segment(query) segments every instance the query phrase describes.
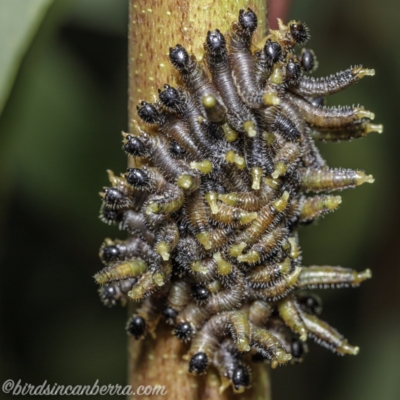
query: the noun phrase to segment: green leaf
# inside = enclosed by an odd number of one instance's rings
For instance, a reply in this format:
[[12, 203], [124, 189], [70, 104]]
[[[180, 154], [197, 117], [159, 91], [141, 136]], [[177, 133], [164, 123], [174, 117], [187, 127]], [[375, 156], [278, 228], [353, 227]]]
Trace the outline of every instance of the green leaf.
[[0, 0], [0, 113], [1, 113], [10, 92], [23, 57], [39, 26], [48, 8], [53, 0]]

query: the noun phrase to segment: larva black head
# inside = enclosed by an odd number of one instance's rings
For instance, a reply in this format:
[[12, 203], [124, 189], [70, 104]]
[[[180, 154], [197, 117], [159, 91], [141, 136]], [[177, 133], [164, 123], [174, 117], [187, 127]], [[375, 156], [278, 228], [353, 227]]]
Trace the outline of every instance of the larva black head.
[[271, 41], [272, 40], [268, 39], [264, 47], [264, 51], [267, 59], [268, 61], [271, 65], [277, 62], [278, 62], [282, 55], [282, 49], [279, 43]]
[[120, 254], [120, 252], [117, 246], [112, 245], [110, 246], [103, 246], [101, 249], [100, 256], [102, 261], [108, 263], [108, 262], [117, 260]]
[[296, 59], [292, 58], [290, 58], [287, 63], [286, 68], [286, 72], [285, 81], [290, 85], [296, 85], [301, 75], [301, 64]]
[[193, 298], [198, 301], [203, 301], [208, 299], [210, 295], [210, 293], [208, 289], [203, 285], [193, 285], [191, 291]]
[[313, 51], [308, 49], [303, 49], [301, 53], [301, 65], [303, 69], [307, 72], [313, 71], [315, 69], [316, 65], [316, 60], [315, 55]]
[[163, 315], [167, 323], [173, 323], [178, 315], [178, 312], [172, 308], [170, 307], [166, 307], [163, 311]]
[[106, 207], [112, 208], [112, 209], [125, 207], [129, 205], [129, 200], [126, 196], [126, 195], [121, 192], [116, 188], [110, 187], [104, 189], [104, 195], [103, 200]]
[[109, 284], [102, 286], [99, 290], [100, 297], [103, 304], [110, 307], [115, 305], [116, 304], [118, 292], [116, 286], [115, 288], [115, 284]]
[[159, 89], [159, 98], [163, 105], [174, 110], [177, 110], [181, 102], [180, 95], [179, 97], [179, 92], [174, 88], [166, 84], [165, 86], [164, 84], [164, 89], [162, 90]]
[[301, 359], [304, 353], [304, 347], [302, 343], [299, 339], [294, 339], [291, 344], [291, 352], [292, 356], [296, 359]]
[[183, 322], [183, 323], [176, 325], [174, 331], [174, 335], [183, 341], [187, 341], [191, 339], [193, 332], [193, 330], [190, 324], [186, 322]]
[[226, 42], [225, 38], [222, 34], [217, 28], [215, 31], [208, 31], [205, 45], [206, 49], [209, 53], [210, 54], [214, 56], [223, 56], [227, 51], [226, 46]]
[[258, 24], [256, 15], [249, 7], [246, 12], [243, 8], [239, 12], [239, 23], [242, 29], [247, 33], [251, 35], [256, 29]]
[[120, 222], [123, 214], [119, 212], [118, 211], [104, 206], [104, 204], [103, 204], [100, 210], [100, 214], [99, 216], [102, 221], [103, 222], [109, 224], [109, 225], [115, 223]]
[[325, 105], [325, 98], [323, 97], [316, 97], [311, 100], [311, 104], [316, 107], [321, 107]]
[[299, 21], [294, 21], [289, 26], [291, 34], [295, 42], [300, 45], [304, 45], [309, 39], [310, 35], [309, 37], [308, 28], [304, 24]]
[[129, 334], [135, 337], [135, 339], [139, 339], [139, 338], [143, 337], [146, 331], [146, 323], [144, 319], [141, 316], [137, 315], [133, 315], [131, 319], [128, 321], [127, 330], [128, 334]]
[[197, 375], [201, 374], [206, 371], [208, 364], [208, 359], [207, 355], [203, 352], [197, 352], [191, 359], [189, 365], [189, 372], [192, 372], [197, 374]]
[[137, 106], [138, 114], [141, 119], [145, 122], [151, 124], [160, 124], [162, 119], [161, 116], [153, 104], [148, 103], [144, 101], [142, 101], [140, 105], [141, 106]]
[[185, 48], [179, 44], [178, 44], [174, 47], [169, 49], [169, 57], [172, 64], [178, 71], [182, 71], [187, 69], [189, 65], [189, 60], [190, 62], [189, 56]]
[[145, 155], [146, 151], [146, 148], [142, 141], [139, 138], [129, 135], [126, 138], [126, 142], [123, 148], [128, 154], [135, 156], [141, 156]]
[[138, 168], [128, 168], [127, 172], [125, 175], [127, 182], [136, 188], [142, 188], [147, 186], [148, 184], [148, 177], [147, 173], [143, 170]]
[[137, 281], [137, 279], [135, 278], [127, 278], [129, 279], [124, 279], [119, 281], [119, 287], [121, 291], [123, 294], [127, 294], [132, 288], [133, 286]]
[[186, 150], [175, 141], [173, 140], [170, 141], [169, 150], [171, 155], [177, 158], [180, 158], [186, 154]]
[[322, 311], [322, 302], [320, 298], [316, 295], [312, 294], [308, 294], [298, 298], [301, 308], [305, 310], [307, 312], [314, 315], [320, 315]]
[[250, 372], [248, 367], [243, 365], [238, 365], [234, 370], [232, 376], [232, 382], [235, 389], [235, 390], [239, 390], [243, 388], [246, 388], [250, 386]]

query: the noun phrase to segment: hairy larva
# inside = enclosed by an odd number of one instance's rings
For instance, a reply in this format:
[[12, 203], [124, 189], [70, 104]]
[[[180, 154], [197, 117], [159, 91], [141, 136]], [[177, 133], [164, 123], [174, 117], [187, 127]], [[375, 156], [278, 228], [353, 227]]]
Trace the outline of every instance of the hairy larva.
[[302, 171], [301, 183], [302, 187], [305, 191], [316, 192], [329, 192], [337, 190], [342, 190], [348, 188], [352, 188], [367, 183], [373, 183], [374, 179], [371, 175], [367, 175], [362, 171], [358, 171], [347, 169], [317, 169], [309, 168]]
[[131, 300], [139, 303], [126, 328], [129, 335], [141, 340], [148, 335], [155, 337], [158, 324], [167, 323], [178, 340], [186, 343], [188, 371], [196, 375], [204, 374], [212, 365], [220, 375], [220, 392], [230, 387], [239, 394], [251, 385], [251, 366], [246, 362], [269, 362], [273, 368], [288, 362], [299, 363], [308, 349], [306, 341], [309, 337], [339, 354], [356, 354], [358, 349], [320, 318], [322, 307], [320, 299], [308, 290], [314, 288], [357, 286], [372, 275], [370, 270], [359, 272], [340, 267], [324, 266], [303, 266], [297, 228], [337, 209], [342, 199], [331, 192], [374, 182], [372, 176], [361, 171], [329, 167], [318, 152], [313, 140], [328, 141], [349, 140], [362, 137], [373, 131], [382, 132], [382, 126], [370, 123], [375, 115], [361, 107], [324, 107], [324, 98], [348, 87], [374, 71], [358, 66], [324, 78], [306, 76], [317, 68], [317, 60], [312, 49], [297, 49], [296, 45], [303, 46], [309, 38], [308, 28], [301, 22], [293, 20], [286, 25], [278, 19], [278, 29], [269, 31], [259, 49], [251, 41], [257, 26], [257, 15], [250, 9], [242, 10], [228, 33], [216, 29], [205, 33], [204, 61], [198, 61], [180, 44], [170, 48], [169, 57], [177, 72], [177, 87], [166, 84], [158, 92], [159, 100], [152, 104], [144, 100], [137, 106], [139, 121], [133, 121], [134, 132], [123, 133], [123, 150], [135, 159], [135, 166], [119, 177], [109, 171], [110, 185], [101, 192], [102, 204], [99, 217], [106, 223], [118, 225], [130, 235], [126, 240], [105, 240], [100, 249], [100, 257], [105, 267], [93, 277], [100, 286], [100, 298], [105, 305], [124, 304]]
[[117, 240], [113, 241], [107, 238], [100, 249], [100, 257], [103, 262], [107, 265], [116, 262], [121, 261], [125, 261], [131, 259], [135, 257], [140, 257], [148, 261], [157, 259], [157, 255], [154, 251], [152, 246], [144, 240], [137, 237], [131, 237], [124, 241]]
[[[373, 76], [376, 72], [371, 69], [366, 69], [361, 66], [355, 66], [342, 71], [328, 77], [316, 78], [305, 76], [302, 77], [295, 86], [294, 91], [302, 96], [318, 97], [327, 96], [336, 93], [345, 89], [365, 76]], [[303, 68], [307, 71], [312, 71], [315, 63], [315, 55], [309, 50], [306, 52], [302, 53], [302, 58]], [[307, 70], [303, 65], [307, 65]]]
[[333, 328], [323, 321], [314, 315], [308, 314], [302, 311], [301, 317], [305, 324], [309, 336], [313, 338], [316, 342], [341, 355], [348, 354], [356, 355], [359, 351], [359, 347], [349, 345], [346, 339]]
[[191, 154], [194, 159], [201, 159], [201, 155], [198, 148], [195, 144], [188, 131], [188, 129], [184, 122], [180, 118], [176, 118], [174, 115], [167, 112], [159, 112], [154, 105], [147, 103], [143, 101], [138, 109], [138, 115], [144, 122], [157, 125], [161, 133], [172, 139], [176, 142], [183, 148]]
[[372, 132], [383, 133], [383, 126], [379, 124], [373, 124], [367, 120], [367, 122], [363, 119], [357, 122], [338, 129], [318, 129], [314, 128], [311, 132], [312, 137], [316, 140], [323, 141], [347, 141], [363, 137], [367, 135]]
[[257, 17], [249, 8], [247, 11], [241, 10], [239, 15], [239, 19], [233, 28], [229, 38], [229, 59], [232, 70], [232, 75], [236, 86], [243, 100], [250, 105], [252, 105], [251, 97], [255, 96], [258, 91], [254, 72], [255, 68], [253, 57], [250, 49], [252, 36], [257, 27]]
[[273, 368], [280, 364], [284, 364], [292, 359], [291, 355], [287, 352], [286, 352], [281, 343], [276, 337], [267, 330], [255, 326], [251, 324], [251, 346], [263, 355], [263, 357], [268, 358], [271, 362]]
[[[250, 107], [259, 108], [265, 105], [276, 105], [280, 103], [279, 97], [275, 87], [271, 85], [260, 85], [263, 73], [263, 69], [269, 69], [268, 67], [273, 64], [276, 55], [274, 53], [271, 58], [266, 52], [258, 57], [258, 66], [251, 51], [251, 41], [252, 35], [257, 27], [257, 18], [253, 11], [249, 9], [247, 11], [241, 10], [238, 22], [233, 26], [229, 36], [229, 59], [232, 70], [232, 76], [238, 92], [242, 100]], [[258, 70], [261, 76], [256, 75], [256, 70]]]
[[105, 268], [95, 275], [94, 277], [97, 283], [104, 284], [109, 282], [116, 281], [129, 278], [136, 278], [143, 274], [148, 268], [148, 264], [139, 258], [133, 258], [128, 261], [119, 262]]
[[172, 65], [178, 70], [186, 86], [192, 93], [199, 104], [202, 105], [204, 96], [208, 95], [212, 95], [217, 102], [222, 103], [218, 92], [201, 66], [197, 62], [194, 56], [189, 56], [186, 50], [179, 44], [174, 47], [169, 49], [169, 55]]
[[327, 287], [329, 286], [336, 287], [357, 286], [365, 280], [371, 278], [372, 275], [370, 269], [360, 272], [342, 267], [322, 266], [311, 266], [303, 268], [298, 281], [298, 287], [305, 288]]
[[288, 96], [293, 103], [299, 108], [306, 122], [313, 126], [324, 128], [342, 128], [358, 121], [363, 118], [374, 119], [374, 114], [371, 112], [366, 110], [362, 107], [351, 107], [347, 106], [343, 107], [315, 107], [307, 101], [293, 94]]
[[256, 135], [255, 119], [251, 114], [248, 108], [242, 101], [239, 96], [236, 88], [234, 84], [231, 72], [225, 38], [219, 30], [209, 31], [205, 43], [206, 59], [209, 68], [212, 74], [217, 88], [225, 104], [229, 104], [227, 115], [229, 123], [236, 129], [252, 137]]
[[322, 216], [337, 209], [337, 208], [341, 203], [342, 200], [340, 196], [321, 195], [319, 196], [311, 196], [306, 198], [301, 202], [299, 218], [299, 223], [308, 223], [313, 221], [313, 220]]
[[298, 309], [299, 307], [294, 297], [289, 295], [283, 299], [278, 302], [277, 308], [280, 316], [285, 323], [294, 333], [298, 335], [301, 341], [305, 341], [307, 338], [307, 330], [305, 325], [299, 313]]

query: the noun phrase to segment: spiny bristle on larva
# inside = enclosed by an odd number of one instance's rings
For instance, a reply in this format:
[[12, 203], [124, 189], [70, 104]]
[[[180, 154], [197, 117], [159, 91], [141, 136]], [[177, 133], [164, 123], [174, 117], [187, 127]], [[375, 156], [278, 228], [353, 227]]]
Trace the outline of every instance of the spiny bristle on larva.
[[360, 348], [349, 345], [345, 337], [319, 318], [323, 307], [317, 296], [304, 290], [319, 288], [357, 286], [372, 275], [370, 269], [360, 272], [337, 266], [302, 266], [302, 256], [297, 229], [338, 208], [343, 199], [333, 192], [373, 182], [374, 178], [363, 171], [328, 167], [314, 144], [314, 140], [339, 142], [364, 137], [371, 132], [383, 133], [383, 126], [370, 122], [376, 116], [362, 107], [324, 107], [323, 98], [345, 89], [365, 77], [375, 75], [375, 70], [356, 66], [322, 78], [310, 77], [319, 64], [312, 49], [296, 49], [296, 45], [303, 46], [310, 37], [306, 24], [293, 20], [286, 25], [278, 19], [278, 29], [269, 31], [263, 43], [253, 46], [252, 36], [257, 26], [257, 16], [251, 9], [241, 10], [230, 32], [210, 31], [205, 37], [204, 63], [197, 60], [180, 44], [170, 48], [169, 57], [179, 76], [173, 81], [182, 83], [180, 87], [164, 85], [155, 104], [142, 101], [138, 108], [138, 121], [134, 121], [134, 132], [123, 134], [123, 150], [135, 159], [135, 167], [118, 176], [108, 170], [110, 184], [100, 194], [102, 201], [100, 219], [109, 224], [117, 224], [131, 235], [125, 240], [105, 240], [100, 249], [100, 257], [106, 267], [95, 275], [102, 301], [105, 305], [124, 304], [129, 300], [140, 302], [136, 312], [129, 320], [126, 331], [136, 339], [142, 339], [148, 334], [155, 338], [158, 323], [172, 324], [175, 337], [191, 346], [184, 358], [188, 363], [188, 371], [196, 375], [205, 374], [212, 365], [221, 376], [221, 392], [229, 386], [238, 394], [251, 385], [251, 371], [244, 359], [266, 359], [273, 368], [290, 362], [300, 363], [307, 351], [306, 339], [310, 338], [339, 354], [357, 354]]

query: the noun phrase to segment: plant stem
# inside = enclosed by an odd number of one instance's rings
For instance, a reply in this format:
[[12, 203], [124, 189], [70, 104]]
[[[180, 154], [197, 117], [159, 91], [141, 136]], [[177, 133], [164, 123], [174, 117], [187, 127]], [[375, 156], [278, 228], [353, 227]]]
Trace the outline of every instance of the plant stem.
[[[207, 31], [218, 28], [223, 32], [227, 32], [232, 22], [237, 19], [239, 9], [250, 6], [258, 17], [258, 29], [254, 39], [257, 43], [267, 32], [267, 13], [266, 0], [221, 0], [217, 2], [209, 0], [170, 0], [166, 1], [156, 0], [130, 0], [129, 19], [129, 128], [133, 133], [133, 120], [137, 118], [136, 106], [142, 100], [152, 101], [156, 99], [157, 89], [162, 87], [166, 83], [174, 84], [178, 75], [168, 60], [168, 48], [180, 43], [191, 53], [195, 54], [198, 60], [202, 58], [204, 41]], [[252, 369], [252, 388], [235, 396], [230, 388], [219, 394], [218, 390], [220, 385], [219, 378], [216, 372], [210, 367], [207, 375], [197, 377], [188, 373], [188, 362], [181, 358], [189, 348], [170, 333], [172, 329], [161, 322], [155, 340], [149, 336], [140, 341], [130, 338], [128, 345], [128, 381], [134, 391], [140, 386], [157, 385], [165, 386], [168, 395], [153, 395], [151, 399], [226, 400], [233, 399], [270, 400], [270, 385], [268, 371], [264, 364], [253, 364]], [[130, 166], [134, 166], [134, 160], [129, 159]], [[133, 304], [128, 312], [132, 313]], [[137, 398], [131, 395], [130, 399]]]

